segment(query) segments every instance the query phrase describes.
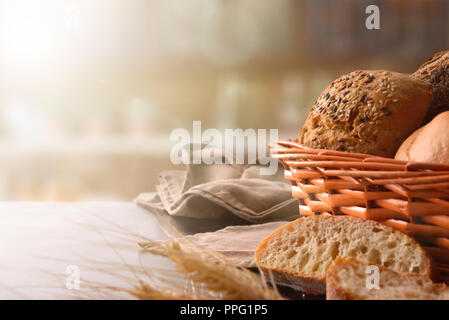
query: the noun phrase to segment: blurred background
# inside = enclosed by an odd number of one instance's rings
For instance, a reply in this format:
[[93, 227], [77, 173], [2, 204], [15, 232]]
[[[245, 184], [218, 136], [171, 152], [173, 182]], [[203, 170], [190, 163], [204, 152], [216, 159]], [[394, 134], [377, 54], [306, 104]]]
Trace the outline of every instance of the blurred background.
[[[273, 1], [237, 0], [0, 0], [0, 200], [38, 200], [61, 201], [94, 200], [131, 200], [140, 192], [154, 190], [159, 171], [183, 168], [172, 165], [169, 160], [171, 130], [184, 128], [191, 132], [193, 120], [202, 120], [203, 130], [210, 128], [279, 128], [280, 139], [296, 137], [314, 100], [330, 82], [341, 74], [356, 69], [389, 69], [402, 72], [412, 72], [435, 52], [448, 48], [449, 1], [441, 0], [279, 0]], [[380, 30], [367, 30], [365, 8], [371, 4], [379, 5], [381, 15]]]

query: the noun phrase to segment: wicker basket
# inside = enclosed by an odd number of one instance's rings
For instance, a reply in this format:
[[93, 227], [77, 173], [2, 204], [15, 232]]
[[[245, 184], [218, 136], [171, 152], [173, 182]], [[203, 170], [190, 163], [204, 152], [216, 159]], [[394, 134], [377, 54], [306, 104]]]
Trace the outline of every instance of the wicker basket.
[[285, 177], [292, 183], [292, 195], [299, 200], [299, 213], [304, 216], [320, 214], [335, 215], [349, 215], [365, 219], [375, 220], [395, 228], [412, 236], [419, 241], [434, 260], [439, 268], [442, 281], [449, 282], [449, 165], [441, 165], [429, 163], [414, 163], [367, 155], [339, 151], [314, 149], [303, 146], [292, 140], [278, 142], [272, 146], [271, 154], [285, 167]]

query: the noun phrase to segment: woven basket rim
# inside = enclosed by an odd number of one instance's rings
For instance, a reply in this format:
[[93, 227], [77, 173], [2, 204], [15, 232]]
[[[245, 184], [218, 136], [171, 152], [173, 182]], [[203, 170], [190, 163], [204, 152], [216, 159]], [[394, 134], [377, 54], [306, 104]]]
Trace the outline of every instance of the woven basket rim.
[[426, 169], [434, 171], [449, 171], [449, 164], [446, 165], [437, 163], [427, 162], [406, 161], [400, 160], [368, 154], [348, 152], [349, 151], [343, 151], [324, 149], [316, 149], [300, 144], [297, 139], [289, 139], [285, 140], [280, 140], [269, 145], [272, 157], [277, 159], [281, 154], [285, 155], [288, 151], [293, 156], [292, 150], [298, 150], [304, 152], [321, 156], [336, 156], [361, 159], [362, 162], [385, 163], [396, 164], [401, 165], [410, 170], [417, 169]]

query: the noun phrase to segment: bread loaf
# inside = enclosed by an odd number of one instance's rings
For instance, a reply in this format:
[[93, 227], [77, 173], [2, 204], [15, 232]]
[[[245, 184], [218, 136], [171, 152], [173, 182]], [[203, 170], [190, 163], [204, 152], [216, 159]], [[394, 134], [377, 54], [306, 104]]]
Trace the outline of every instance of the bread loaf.
[[442, 112], [449, 110], [449, 50], [436, 53], [417, 70], [413, 75], [418, 79], [427, 81], [433, 85], [433, 97], [427, 114], [425, 118], [425, 123], [429, 122], [437, 115]]
[[324, 294], [326, 289], [326, 270], [337, 257], [351, 257], [364, 261], [389, 267], [398, 272], [408, 272], [412, 271], [429, 277], [431, 273], [431, 265], [428, 257], [420, 245], [411, 238], [401, 232], [377, 222], [348, 216], [312, 216], [298, 219], [283, 226], [278, 229], [260, 243], [255, 253], [255, 260], [258, 267], [265, 275], [270, 280], [270, 272], [277, 283], [291, 286], [300, 291], [316, 294]]
[[435, 117], [431, 122], [416, 131], [408, 138], [404, 142], [397, 151], [395, 158], [399, 160], [422, 162], [431, 162], [441, 164], [449, 164], [449, 112], [444, 112]]
[[[431, 300], [449, 300], [449, 286], [442, 284], [435, 284], [428, 278], [424, 276], [416, 274], [400, 274], [388, 268], [375, 265], [376, 269], [368, 269], [371, 264], [358, 261], [351, 258], [337, 258], [328, 269], [326, 276], [326, 299], [329, 300]], [[375, 273], [377, 269], [378, 281], [376, 284]]]
[[302, 129], [299, 142], [306, 146], [319, 149], [328, 149], [370, 154], [388, 157], [393, 157], [397, 149], [408, 136], [421, 125], [430, 103], [432, 96], [432, 85], [428, 82], [417, 79], [412, 76], [383, 70], [371, 71], [363, 71], [359, 70], [347, 74], [334, 81], [320, 96], [315, 103]]

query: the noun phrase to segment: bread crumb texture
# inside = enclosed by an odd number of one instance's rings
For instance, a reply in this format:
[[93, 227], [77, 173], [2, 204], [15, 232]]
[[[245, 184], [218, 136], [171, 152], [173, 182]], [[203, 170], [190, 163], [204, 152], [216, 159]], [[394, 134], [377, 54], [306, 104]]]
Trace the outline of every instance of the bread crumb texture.
[[290, 274], [310, 276], [319, 279], [325, 279], [327, 269], [337, 257], [349, 257], [390, 268], [398, 272], [414, 272], [429, 275], [430, 263], [425, 253], [418, 243], [406, 235], [389, 227], [373, 221], [367, 221], [357, 218], [345, 216], [332, 217], [320, 216], [314, 216], [299, 219], [279, 228], [260, 244], [256, 252], [256, 262], [259, 267], [266, 270], [274, 270]]
[[369, 299], [376, 300], [412, 300], [449, 300], [449, 287], [443, 284], [435, 284], [428, 278], [424, 276], [416, 274], [400, 274], [388, 268], [379, 267], [379, 276], [378, 289], [372, 285], [367, 285], [367, 267], [369, 264], [358, 261], [354, 259], [347, 259], [338, 258], [328, 270], [327, 279], [327, 299], [346, 299], [365, 300]]

